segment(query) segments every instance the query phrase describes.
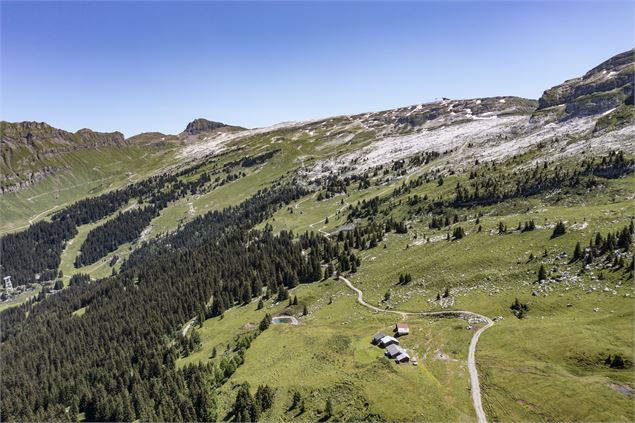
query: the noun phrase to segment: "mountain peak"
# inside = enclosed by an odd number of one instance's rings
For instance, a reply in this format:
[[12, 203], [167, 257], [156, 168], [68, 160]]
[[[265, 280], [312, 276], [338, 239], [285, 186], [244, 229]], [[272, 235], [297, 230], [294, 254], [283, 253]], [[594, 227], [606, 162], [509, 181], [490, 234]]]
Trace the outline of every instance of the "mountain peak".
[[191, 135], [195, 135], [200, 133], [209, 131], [229, 126], [220, 122], [211, 121], [203, 118], [197, 118], [189, 123], [183, 132]]

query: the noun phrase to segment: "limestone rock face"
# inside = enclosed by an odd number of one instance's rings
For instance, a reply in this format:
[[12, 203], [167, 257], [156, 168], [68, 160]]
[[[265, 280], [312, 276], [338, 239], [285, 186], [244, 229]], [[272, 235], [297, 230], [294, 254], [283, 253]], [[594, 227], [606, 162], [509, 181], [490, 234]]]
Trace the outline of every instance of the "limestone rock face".
[[616, 108], [624, 104], [633, 104], [633, 80], [635, 72], [635, 49], [619, 54], [604, 62], [587, 72], [584, 76], [568, 80], [561, 84], [546, 90], [539, 100], [537, 111], [559, 107], [565, 109], [559, 113], [560, 120], [576, 117], [590, 116], [600, 114]]

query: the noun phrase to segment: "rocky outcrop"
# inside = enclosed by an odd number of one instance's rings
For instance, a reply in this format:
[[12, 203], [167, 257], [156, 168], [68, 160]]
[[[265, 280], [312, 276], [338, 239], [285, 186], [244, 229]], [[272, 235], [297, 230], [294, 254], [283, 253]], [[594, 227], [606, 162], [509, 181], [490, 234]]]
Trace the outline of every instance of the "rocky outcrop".
[[61, 152], [67, 152], [83, 148], [93, 148], [108, 145], [124, 145], [126, 142], [122, 133], [118, 132], [106, 133], [96, 132], [89, 129], [81, 129], [73, 133], [53, 127], [43, 122], [24, 122], [14, 123], [2, 121], [0, 125], [2, 147], [12, 149], [26, 147], [40, 154], [45, 154], [58, 151]]
[[563, 120], [574, 117], [581, 117], [601, 114], [625, 104], [633, 103], [633, 81], [635, 70], [635, 49], [617, 55], [595, 67], [581, 77], [565, 81], [564, 83], [546, 90], [540, 98], [537, 111], [552, 109], [558, 107], [562, 109], [558, 113], [559, 120]]
[[8, 176], [6, 175], [2, 178], [0, 178], [0, 195], [11, 192], [15, 192], [32, 185], [47, 177], [56, 173], [61, 169], [48, 166], [38, 171], [32, 172], [26, 172], [20, 180], [14, 176]]
[[198, 118], [189, 123], [188, 124], [184, 132], [186, 134], [192, 135], [196, 135], [201, 133], [210, 131], [221, 128], [227, 127], [228, 125], [219, 122], [211, 121], [202, 118]]

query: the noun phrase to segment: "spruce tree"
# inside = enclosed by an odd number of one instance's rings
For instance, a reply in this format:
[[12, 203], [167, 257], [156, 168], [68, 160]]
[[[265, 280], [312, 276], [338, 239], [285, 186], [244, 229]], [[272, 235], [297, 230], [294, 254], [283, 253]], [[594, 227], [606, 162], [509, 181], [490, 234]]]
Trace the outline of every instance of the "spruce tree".
[[561, 221], [559, 221], [555, 226], [551, 237], [552, 239], [560, 236], [565, 234], [566, 232], [566, 228], [565, 224]]
[[582, 250], [580, 242], [578, 241], [576, 244], [573, 254], [573, 261], [577, 261], [581, 259], [582, 257]]
[[538, 281], [541, 281], [546, 279], [547, 277], [547, 273], [544, 267], [544, 265], [541, 265], [537, 276]]

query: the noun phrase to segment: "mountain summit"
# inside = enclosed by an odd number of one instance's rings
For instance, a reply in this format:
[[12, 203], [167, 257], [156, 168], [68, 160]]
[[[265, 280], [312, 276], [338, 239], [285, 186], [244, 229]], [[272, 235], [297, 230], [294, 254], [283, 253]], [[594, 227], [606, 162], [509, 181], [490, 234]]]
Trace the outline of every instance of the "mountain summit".
[[220, 122], [212, 121], [202, 118], [198, 118], [189, 123], [185, 128], [184, 133], [191, 135], [196, 135], [201, 133], [210, 131], [221, 128], [228, 127], [229, 125]]

